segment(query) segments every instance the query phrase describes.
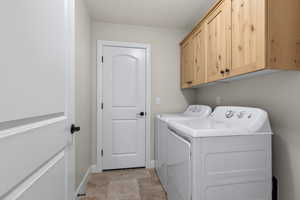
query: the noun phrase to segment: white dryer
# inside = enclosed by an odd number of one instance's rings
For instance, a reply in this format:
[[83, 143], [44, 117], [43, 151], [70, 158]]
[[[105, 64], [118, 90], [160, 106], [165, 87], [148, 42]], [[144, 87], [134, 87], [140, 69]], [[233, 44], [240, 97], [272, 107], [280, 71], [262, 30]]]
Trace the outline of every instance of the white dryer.
[[271, 200], [272, 172], [271, 139], [272, 133], [267, 113], [259, 108], [235, 107], [217, 107], [211, 115], [205, 119], [195, 119], [183, 121], [173, 121], [169, 123], [168, 146], [168, 161], [167, 165], [168, 175], [168, 186], [167, 191], [169, 200], [259, 200]]
[[175, 120], [202, 119], [200, 118], [206, 117], [211, 113], [211, 109], [209, 106], [201, 105], [190, 105], [186, 110], [186, 111], [182, 113], [170, 114], [163, 114], [157, 115], [155, 122], [155, 168], [159, 178], [165, 190], [167, 190], [167, 142], [168, 126], [168, 122]]

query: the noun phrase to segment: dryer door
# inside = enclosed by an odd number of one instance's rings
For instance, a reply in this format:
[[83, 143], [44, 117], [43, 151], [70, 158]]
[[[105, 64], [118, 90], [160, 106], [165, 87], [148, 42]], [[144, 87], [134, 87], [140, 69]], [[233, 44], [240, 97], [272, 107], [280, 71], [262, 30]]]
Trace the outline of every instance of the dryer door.
[[168, 152], [167, 175], [167, 190], [168, 200], [191, 200], [191, 144], [170, 130], [169, 129], [168, 136]]

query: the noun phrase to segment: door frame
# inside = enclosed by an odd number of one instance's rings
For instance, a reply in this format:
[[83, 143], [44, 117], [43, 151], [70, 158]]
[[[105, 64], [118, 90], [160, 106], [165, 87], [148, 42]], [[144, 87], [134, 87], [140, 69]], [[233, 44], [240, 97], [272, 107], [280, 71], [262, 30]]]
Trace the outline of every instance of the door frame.
[[103, 133], [103, 129], [102, 123], [103, 119], [101, 105], [103, 96], [102, 91], [103, 91], [102, 86], [102, 70], [103, 70], [102, 66], [103, 46], [117, 47], [138, 48], [146, 49], [146, 114], [147, 112], [146, 119], [146, 138], [145, 154], [146, 156], [145, 161], [145, 165], [147, 169], [153, 167], [150, 156], [151, 146], [150, 144], [151, 140], [151, 45], [142, 43], [123, 42], [111, 41], [97, 40], [97, 87], [96, 107], [97, 109], [97, 142], [96, 151], [97, 159], [96, 172], [102, 172], [102, 162], [101, 151], [103, 147], [102, 143]]
[[67, 123], [66, 121], [67, 129], [65, 132], [68, 135], [66, 151], [66, 184], [65, 182], [66, 188], [66, 195], [65, 199], [72, 200], [76, 199], [75, 182], [75, 142], [74, 135], [71, 134], [69, 128], [75, 121], [75, 0], [64, 0], [66, 12], [65, 16], [66, 30], [66, 36], [65, 34], [66, 42], [66, 47], [65, 51], [66, 55], [66, 61], [65, 76], [66, 80], [65, 91], [65, 114], [67, 117]]

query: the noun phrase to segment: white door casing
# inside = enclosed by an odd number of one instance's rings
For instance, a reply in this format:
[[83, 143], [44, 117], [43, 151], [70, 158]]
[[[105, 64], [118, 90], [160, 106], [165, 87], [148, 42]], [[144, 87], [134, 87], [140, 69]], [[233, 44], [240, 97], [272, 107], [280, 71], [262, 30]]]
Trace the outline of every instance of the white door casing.
[[[98, 63], [98, 104], [99, 106], [97, 118], [98, 128], [98, 138], [97, 142], [98, 152], [97, 158], [98, 170], [107, 169], [129, 168], [138, 167], [150, 167], [150, 102], [149, 85], [150, 79], [149, 75], [150, 67], [150, 46], [141, 44], [126, 43], [102, 41], [98, 41], [98, 57], [100, 54], [100, 63]], [[140, 116], [139, 112], [144, 112], [147, 116]], [[100, 107], [103, 102], [103, 111]], [[104, 63], [102, 63], [102, 55], [104, 59]], [[103, 148], [103, 158], [101, 151]]]
[[0, 170], [0, 199], [7, 200], [37, 200], [41, 199], [48, 200], [69, 200], [74, 199], [74, 155], [73, 138], [70, 133], [69, 126], [74, 120], [74, 98], [73, 94], [74, 88], [74, 56], [73, 52], [74, 38], [74, 0], [47, 0], [43, 1], [31, 0], [23, 1], [11, 0], [3, 2], [0, 8], [0, 21], [2, 25], [0, 53], [0, 88], [1, 92], [0, 107], [0, 157], [1, 161]]

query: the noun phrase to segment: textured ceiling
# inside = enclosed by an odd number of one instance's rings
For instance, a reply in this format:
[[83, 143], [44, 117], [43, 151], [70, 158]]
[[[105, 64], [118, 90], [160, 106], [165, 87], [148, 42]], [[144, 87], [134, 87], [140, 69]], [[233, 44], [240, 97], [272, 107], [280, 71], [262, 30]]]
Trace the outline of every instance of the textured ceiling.
[[91, 16], [93, 20], [98, 21], [112, 23], [123, 24], [138, 25], [160, 27], [170, 28], [183, 29], [191, 28], [198, 20], [216, 0], [85, 0]]

